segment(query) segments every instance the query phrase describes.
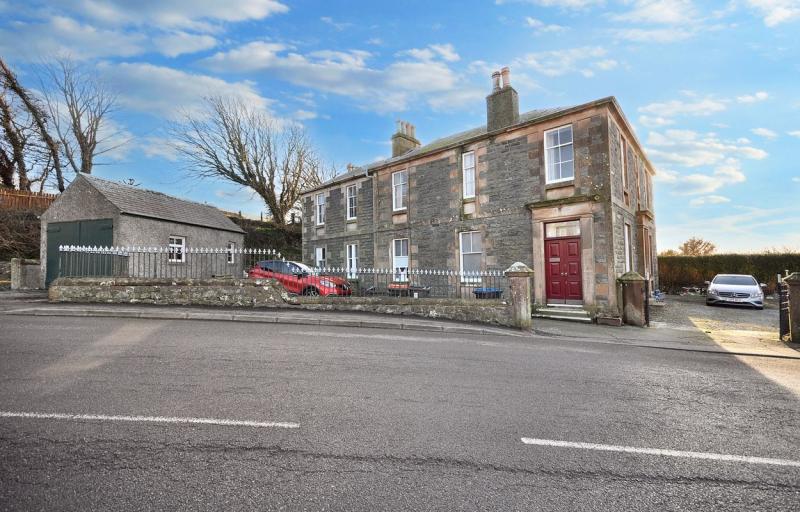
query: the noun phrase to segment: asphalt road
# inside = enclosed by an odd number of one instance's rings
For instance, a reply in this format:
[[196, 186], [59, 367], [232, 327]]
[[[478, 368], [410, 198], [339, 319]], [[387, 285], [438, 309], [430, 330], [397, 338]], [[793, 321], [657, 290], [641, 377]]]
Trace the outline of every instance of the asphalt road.
[[[380, 330], [216, 322], [1, 316], [0, 325], [0, 510], [80, 509], [341, 510], [800, 510], [800, 398], [764, 374], [800, 375], [800, 361], [754, 358], [754, 363], [731, 356], [542, 338], [517, 338]], [[97, 415], [102, 417], [18, 417], [18, 413]], [[222, 420], [254, 421], [267, 425], [222, 425]], [[221, 420], [215, 424], [183, 423], [192, 418]], [[690, 453], [640, 453], [636, 449], [673, 450]], [[557, 446], [552, 441], [593, 444]], [[528, 437], [546, 445], [522, 443]]]

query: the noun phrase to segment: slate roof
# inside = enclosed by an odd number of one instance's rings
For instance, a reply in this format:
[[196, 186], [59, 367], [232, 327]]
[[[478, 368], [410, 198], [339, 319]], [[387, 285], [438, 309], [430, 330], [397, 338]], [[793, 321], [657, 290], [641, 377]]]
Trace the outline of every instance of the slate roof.
[[[353, 169], [304, 192], [309, 193], [337, 183], [345, 182], [363, 175], [372, 170], [398, 162], [426, 155], [488, 134], [487, 125], [478, 127], [441, 138], [396, 157], [378, 161], [362, 166]], [[556, 116], [570, 111], [579, 109], [607, 100], [603, 99], [582, 105], [533, 110], [520, 114], [519, 122], [508, 129], [535, 122], [552, 116]]]
[[178, 198], [154, 191], [126, 185], [85, 174], [79, 174], [80, 178], [87, 180], [93, 187], [124, 214], [139, 216], [239, 233], [245, 232], [232, 221], [220, 210], [212, 206]]

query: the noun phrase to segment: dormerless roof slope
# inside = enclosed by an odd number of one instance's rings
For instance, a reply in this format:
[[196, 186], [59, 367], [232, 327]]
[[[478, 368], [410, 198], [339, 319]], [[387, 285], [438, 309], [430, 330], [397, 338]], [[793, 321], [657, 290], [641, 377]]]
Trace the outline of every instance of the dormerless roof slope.
[[245, 232], [241, 229], [218, 209], [212, 206], [185, 200], [154, 191], [126, 185], [85, 174], [79, 174], [78, 179], [84, 179], [103, 196], [124, 214], [145, 217], [239, 233]]

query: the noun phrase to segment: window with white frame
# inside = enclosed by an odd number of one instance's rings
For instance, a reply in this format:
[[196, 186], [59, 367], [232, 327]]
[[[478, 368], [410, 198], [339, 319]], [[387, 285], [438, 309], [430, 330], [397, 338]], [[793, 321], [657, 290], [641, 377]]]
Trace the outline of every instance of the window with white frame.
[[475, 198], [475, 156], [474, 152], [467, 152], [462, 155], [462, 168], [463, 190], [463, 199]]
[[325, 225], [325, 198], [324, 193], [320, 193], [315, 196], [316, 212], [316, 225]]
[[316, 267], [322, 268], [326, 267], [326, 247], [315, 247], [315, 263]]
[[346, 247], [346, 256], [347, 272], [348, 278], [357, 278], [358, 276], [357, 272], [358, 264], [358, 244], [347, 244]]
[[482, 250], [482, 242], [481, 233], [476, 231], [464, 232], [460, 233], [460, 256], [461, 278], [462, 282], [479, 282], [480, 278], [478, 274], [481, 270]]
[[625, 272], [630, 272], [632, 268], [631, 236], [631, 225], [626, 223], [624, 226], [624, 239], [625, 261]]
[[185, 262], [186, 238], [182, 236], [171, 235], [169, 236], [168, 255], [168, 263], [181, 263]]
[[570, 180], [574, 178], [573, 132], [571, 124], [544, 132], [546, 178], [546, 182], [551, 183]]
[[357, 218], [357, 185], [351, 185], [346, 188], [346, 198], [347, 216], [347, 220], [352, 220]]
[[392, 197], [393, 211], [397, 211], [406, 209], [408, 196], [408, 176], [407, 171], [399, 171], [392, 174], [392, 187], [393, 195]]
[[226, 260], [228, 264], [234, 264], [235, 262], [235, 254], [236, 244], [233, 242], [229, 242], [227, 243], [226, 252]]
[[408, 281], [409, 261], [409, 239], [393, 239], [393, 264], [394, 281]]

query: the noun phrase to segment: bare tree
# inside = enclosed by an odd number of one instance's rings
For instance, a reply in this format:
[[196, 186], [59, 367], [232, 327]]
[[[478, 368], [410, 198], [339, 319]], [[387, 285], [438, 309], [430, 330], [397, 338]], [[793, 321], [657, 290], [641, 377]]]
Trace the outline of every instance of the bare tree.
[[688, 240], [679, 246], [680, 253], [685, 256], [704, 256], [713, 254], [716, 249], [716, 246], [710, 242], [700, 238], [693, 237]]
[[44, 66], [44, 74], [40, 77], [46, 105], [66, 160], [73, 172], [91, 174], [97, 157], [115, 149], [125, 143], [111, 144], [114, 133], [104, 133], [109, 123], [109, 115], [115, 110], [117, 98], [97, 75], [78, 66], [69, 58], [60, 58], [48, 65]]
[[335, 173], [332, 169], [326, 171], [313, 149], [304, 130], [296, 125], [279, 125], [264, 112], [247, 105], [239, 99], [216, 96], [205, 98], [205, 112], [185, 115], [183, 120], [172, 127], [173, 147], [187, 160], [189, 173], [202, 178], [221, 179], [251, 189], [262, 198], [276, 223], [284, 226], [288, 213], [298, 205], [301, 193], [304, 189], [318, 184]]
[[[61, 161], [60, 148], [58, 141], [48, 131], [48, 124], [49, 120], [45, 109], [37, 98], [21, 84], [13, 72], [0, 57], [0, 82], [5, 90], [15, 97], [21, 104], [26, 114], [30, 119], [47, 153], [49, 162], [48, 167], [55, 171], [57, 186], [60, 191], [66, 189]], [[23, 178], [20, 174], [20, 183]]]

